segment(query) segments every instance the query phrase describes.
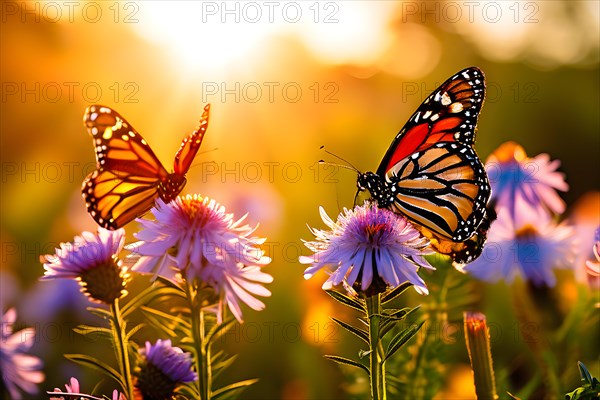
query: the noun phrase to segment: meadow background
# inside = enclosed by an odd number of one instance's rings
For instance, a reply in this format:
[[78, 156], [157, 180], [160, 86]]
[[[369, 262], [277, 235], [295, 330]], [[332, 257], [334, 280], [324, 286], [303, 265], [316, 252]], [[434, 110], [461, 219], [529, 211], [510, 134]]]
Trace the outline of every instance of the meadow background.
[[[327, 320], [335, 312], [352, 319], [319, 288], [324, 279], [304, 280], [297, 256], [308, 253], [300, 240], [312, 238], [306, 225], [322, 227], [317, 209], [320, 204], [332, 215], [353, 204], [356, 176], [353, 172], [316, 164], [322, 158], [335, 161], [318, 149], [323, 145], [362, 170], [375, 170], [389, 143], [424, 98], [448, 77], [467, 66], [478, 66], [485, 72], [489, 92], [479, 120], [476, 149], [483, 161], [500, 144], [514, 139], [532, 156], [545, 152], [559, 160], [571, 189], [563, 195], [570, 214], [583, 203], [596, 205], [600, 159], [599, 79], [600, 3], [596, 1], [415, 2], [411, 1], [181, 2], [46, 1], [1, 2], [1, 157], [2, 161], [0, 299], [4, 310], [15, 305], [21, 326], [34, 326], [39, 334], [32, 352], [44, 360], [46, 381], [41, 387], [48, 390], [77, 376], [84, 387], [93, 388], [99, 376], [64, 359], [62, 353], [104, 353], [106, 349], [73, 333], [72, 328], [91, 319], [85, 311], [87, 302], [74, 282], [37, 282], [44, 270], [38, 259], [83, 230], [96, 230], [79, 192], [82, 180], [95, 166], [93, 146], [81, 122], [84, 109], [93, 102], [110, 106], [122, 114], [145, 138], [168, 170], [184, 136], [194, 129], [206, 102], [212, 105], [209, 127], [183, 193], [200, 193], [216, 199], [239, 217], [249, 211], [248, 223], [260, 223], [257, 235], [269, 237], [264, 247], [273, 261], [265, 270], [275, 278], [265, 312], [244, 311], [245, 322], [223, 338], [222, 346], [240, 357], [225, 380], [261, 378], [242, 398], [320, 399], [345, 397], [352, 384], [323, 354], [355, 354], [359, 344]], [[505, 297], [507, 286], [477, 283], [477, 296], [471, 308], [486, 312], [496, 332], [491, 341], [497, 369], [511, 370], [531, 359]], [[463, 335], [442, 335], [450, 355], [447, 382], [439, 398], [472, 397], [472, 384]], [[567, 309], [577, 281], [568, 272], [560, 276], [559, 297]], [[600, 376], [597, 345], [587, 348], [590, 372]], [[157, 339], [150, 328], [135, 339]], [[573, 369], [573, 389], [578, 383], [576, 365], [564, 365]], [[136, 223], [126, 226], [130, 243]], [[411, 295], [409, 302], [415, 306], [421, 298]]]

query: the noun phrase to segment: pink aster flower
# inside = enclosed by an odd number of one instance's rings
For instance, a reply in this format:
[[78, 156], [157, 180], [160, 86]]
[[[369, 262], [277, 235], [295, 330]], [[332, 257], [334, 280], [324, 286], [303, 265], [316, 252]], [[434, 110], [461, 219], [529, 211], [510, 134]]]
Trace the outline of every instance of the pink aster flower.
[[27, 328], [17, 332], [13, 332], [13, 327], [16, 320], [16, 313], [15, 309], [10, 309], [2, 316], [1, 325], [0, 363], [3, 385], [10, 395], [12, 399], [21, 399], [22, 395], [21, 390], [31, 395], [39, 393], [37, 385], [44, 380], [44, 375], [42, 371], [42, 363], [40, 359], [27, 353], [34, 344], [35, 332], [34, 328]]
[[535, 285], [553, 287], [556, 283], [556, 278], [553, 269], [568, 269], [573, 267], [574, 251], [573, 228], [564, 223], [557, 225], [553, 220], [542, 220], [534, 225], [524, 221], [515, 221], [510, 217], [508, 209], [503, 208], [498, 211], [498, 219], [491, 225], [486, 246], [481, 257], [466, 265], [463, 270], [482, 280], [493, 282], [503, 280], [510, 284], [517, 276], [529, 281]]
[[74, 279], [80, 283], [82, 290], [91, 300], [108, 304], [112, 304], [114, 300], [126, 295], [125, 287], [128, 276], [126, 268], [122, 267], [122, 263], [117, 256], [124, 246], [125, 234], [124, 229], [112, 231], [99, 227], [97, 233], [85, 232], [75, 238], [73, 243], [61, 243], [55, 254], [42, 256], [40, 260], [44, 263], [45, 275], [40, 279], [44, 280], [63, 279]]
[[[69, 384], [65, 384], [66, 393], [65, 391], [63, 396], [62, 394], [62, 390], [56, 387], [53, 392], [47, 392], [50, 396], [49, 400], [65, 400], [85, 398], [86, 399], [93, 399], [102, 400], [107, 397], [97, 397], [93, 396], [80, 392], [80, 385], [77, 379], [71, 376]], [[114, 389], [111, 400], [126, 400], [125, 396], [121, 393]]]
[[551, 161], [548, 154], [541, 154], [532, 158], [528, 157], [521, 146], [514, 142], [507, 142], [500, 146], [490, 156], [486, 162], [486, 167], [492, 188], [492, 201], [496, 202], [497, 208], [507, 208], [514, 220], [517, 213], [529, 217], [532, 222], [550, 218], [549, 211], [560, 215], [565, 209], [565, 202], [559, 197], [557, 190], [568, 191], [568, 185], [565, 181], [564, 174], [556, 171], [560, 165], [559, 159]]
[[310, 256], [300, 256], [300, 263], [312, 265], [304, 271], [304, 279], [309, 279], [318, 271], [324, 268], [330, 272], [330, 276], [323, 286], [324, 290], [340, 284], [348, 285], [368, 294], [382, 292], [388, 287], [396, 287], [406, 281], [411, 282], [419, 293], [424, 294], [428, 293], [425, 283], [417, 273], [420, 267], [434, 269], [422, 256], [433, 253], [428, 247], [429, 243], [405, 218], [388, 210], [378, 208], [375, 204], [368, 202], [351, 210], [344, 209], [335, 222], [320, 208], [321, 218], [331, 230], [321, 230], [314, 228], [309, 228], [317, 240], [304, 243], [314, 254]]
[[[126, 247], [134, 253], [128, 257], [139, 257], [132, 270], [142, 273], [153, 273], [175, 281], [181, 278], [189, 282], [196, 282], [212, 287], [219, 296], [219, 311], [226, 303], [237, 319], [241, 321], [240, 301], [257, 310], [263, 310], [264, 304], [253, 296], [270, 296], [270, 292], [261, 285], [272, 282], [272, 277], [261, 271], [261, 267], [269, 263], [270, 259], [257, 246], [264, 243], [265, 239], [252, 236], [256, 228], [241, 224], [245, 217], [235, 220], [232, 214], [226, 213], [225, 208], [211, 199], [197, 195], [188, 195], [179, 197], [167, 204], [160, 200], [152, 211], [156, 221], [137, 219], [143, 228], [134, 236], [141, 241]], [[216, 314], [220, 323], [222, 319], [222, 311]]]

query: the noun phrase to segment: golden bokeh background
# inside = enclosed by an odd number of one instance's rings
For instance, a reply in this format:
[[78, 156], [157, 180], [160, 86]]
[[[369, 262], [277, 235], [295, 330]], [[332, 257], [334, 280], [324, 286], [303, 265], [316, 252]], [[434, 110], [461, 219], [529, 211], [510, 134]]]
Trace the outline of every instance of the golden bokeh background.
[[[22, 324], [36, 327], [40, 335], [34, 351], [46, 361], [46, 390], [61, 385], [75, 374], [86, 388], [93, 388], [99, 375], [79, 369], [61, 356], [64, 352], [94, 351], [94, 346], [69, 331], [83, 320], [85, 301], [72, 285], [37, 281], [44, 271], [37, 257], [84, 230], [96, 229], [80, 196], [81, 181], [94, 167], [93, 145], [82, 124], [83, 110], [94, 102], [116, 108], [145, 138], [168, 169], [184, 135], [195, 127], [205, 103], [212, 103], [211, 119], [202, 149], [190, 171], [184, 193], [199, 193], [215, 198], [238, 216], [249, 212], [248, 222], [260, 225], [257, 234], [268, 237], [265, 247], [274, 262], [265, 270], [275, 277], [265, 312], [245, 311], [245, 324], [225, 338], [225, 348], [240, 355], [224, 382], [254, 377], [261, 378], [242, 398], [340, 398], [344, 379], [338, 367], [321, 357], [324, 353], [356, 351], [357, 343], [327, 321], [332, 312], [342, 313], [320, 289], [323, 277], [305, 282], [297, 256], [308, 253], [300, 241], [311, 237], [306, 225], [321, 226], [317, 207], [322, 204], [331, 216], [353, 203], [356, 175], [350, 171], [316, 164], [321, 158], [337, 162], [318, 148], [323, 145], [362, 170], [374, 170], [392, 139], [419, 104], [438, 84], [459, 70], [474, 65], [485, 71], [489, 93], [480, 118], [476, 149], [483, 160], [501, 143], [515, 139], [533, 156], [545, 151], [561, 162], [571, 189], [563, 196], [570, 206], [587, 191], [599, 189], [600, 152], [599, 89], [599, 1], [444, 2], [396, 1], [205, 2], [25, 1], [2, 2], [1, 41], [2, 233], [1, 296], [3, 307], [16, 306]], [[470, 382], [462, 365], [450, 371], [447, 393], [468, 393]], [[137, 226], [127, 225], [128, 243]]]

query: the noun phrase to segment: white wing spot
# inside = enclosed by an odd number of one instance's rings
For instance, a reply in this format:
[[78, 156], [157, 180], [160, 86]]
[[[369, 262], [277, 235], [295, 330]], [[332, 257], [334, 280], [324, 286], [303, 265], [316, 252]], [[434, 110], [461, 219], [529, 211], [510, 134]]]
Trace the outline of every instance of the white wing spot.
[[454, 103], [450, 105], [450, 112], [453, 113], [457, 113], [462, 111], [464, 107], [463, 107], [462, 103], [458, 102], [454, 102]]
[[450, 105], [452, 101], [448, 93], [446, 92], [444, 92], [441, 97], [441, 101], [442, 105], [446, 106]]

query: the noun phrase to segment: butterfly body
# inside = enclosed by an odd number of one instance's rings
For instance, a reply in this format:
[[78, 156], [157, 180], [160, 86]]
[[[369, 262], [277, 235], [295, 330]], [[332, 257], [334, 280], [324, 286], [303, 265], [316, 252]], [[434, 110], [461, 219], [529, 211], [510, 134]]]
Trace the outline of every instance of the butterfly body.
[[154, 205], [156, 199], [160, 198], [166, 202], [173, 200], [182, 190], [186, 182], [185, 176], [200, 146], [207, 128], [210, 106], [206, 106], [198, 127], [184, 139], [175, 157], [174, 170], [171, 174], [164, 168], [146, 141], [120, 114], [108, 107], [93, 104], [84, 112], [84, 124], [94, 141], [96, 156], [96, 170], [89, 174], [82, 184], [82, 193], [88, 212], [100, 226], [109, 229], [117, 229], [150, 210]]
[[477, 119], [483, 103], [485, 89], [483, 73], [475, 67], [464, 70], [451, 77], [430, 95], [424, 101], [395, 138], [375, 173], [369, 172], [359, 175], [357, 183], [359, 191], [367, 189], [379, 207], [390, 209], [407, 217], [425, 236], [429, 237], [438, 251], [449, 255], [459, 263], [470, 262], [481, 253], [487, 229], [478, 229], [487, 217], [486, 207], [490, 197], [491, 191], [486, 172], [473, 147]]

